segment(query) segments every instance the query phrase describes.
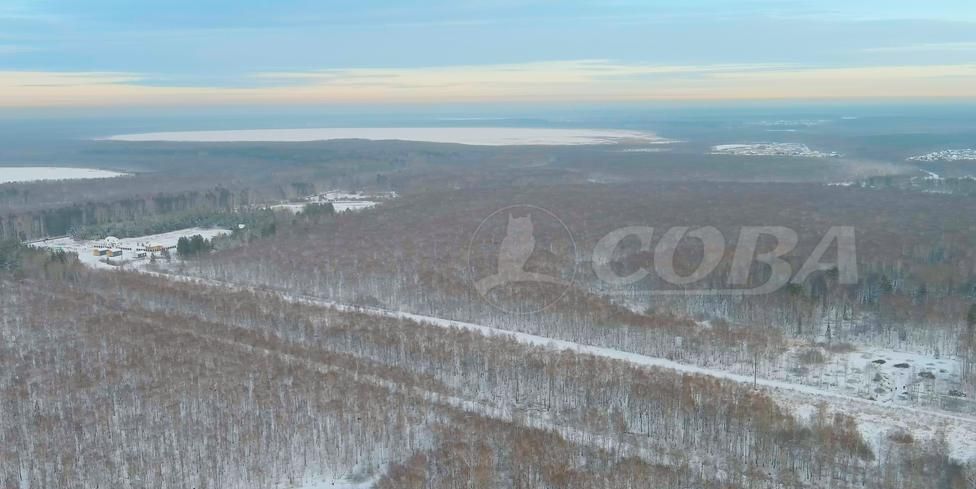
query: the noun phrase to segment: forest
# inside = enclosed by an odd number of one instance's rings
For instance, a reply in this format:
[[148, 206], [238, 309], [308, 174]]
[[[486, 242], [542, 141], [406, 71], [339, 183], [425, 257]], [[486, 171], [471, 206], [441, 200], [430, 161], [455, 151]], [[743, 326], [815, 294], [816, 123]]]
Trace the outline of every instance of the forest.
[[[0, 453], [0, 488], [165, 488], [290, 489], [314, 482], [381, 488], [580, 487], [747, 488], [970, 488], [976, 486], [976, 242], [976, 204], [963, 179], [929, 182], [911, 165], [701, 155], [702, 142], [679, 145], [669, 154], [596, 147], [483, 147], [396, 142], [335, 141], [316, 143], [78, 143], [70, 150], [79, 165], [95, 161], [130, 175], [118, 179], [0, 184]], [[742, 228], [777, 225], [796, 232], [798, 246], [781, 258], [796, 271], [833, 226], [848, 226], [856, 232], [856, 280], [845, 282], [834, 246], [822, 256], [827, 266], [770, 293], [752, 296], [695, 293], [728, 287]], [[725, 237], [712, 274], [676, 286], [655, 273], [624, 285], [606, 282], [599, 270], [619, 276], [659, 269], [655, 250], [632, 231], [619, 237], [605, 262], [595, 259], [600, 241], [620, 230], [654, 228], [654, 243], [675, 227], [713, 230]], [[198, 226], [218, 226], [232, 231], [211, 241], [189, 233], [176, 243], [175, 257], [128, 266], [83, 267], [76, 256], [30, 245], [61, 234], [86, 239], [137, 237]], [[344, 213], [331, 202], [302, 200], [328, 192], [391, 192], [375, 206]], [[713, 252], [696, 239], [683, 239], [673, 249], [672, 271], [687, 277]], [[502, 268], [507, 262], [550, 280], [479, 289], [479, 274]], [[532, 246], [522, 257], [498, 252], [520, 230]], [[761, 284], [772, 274], [758, 261], [748, 271], [747, 289]], [[760, 239], [759, 254], [774, 244]]]
[[[798, 341], [826, 349], [857, 342], [960, 356], [966, 368], [962, 386], [969, 397], [976, 393], [971, 367], [974, 349], [966, 318], [976, 299], [976, 245], [970, 216], [976, 209], [970, 199], [897, 191], [872, 191], [804, 185], [684, 184], [680, 186], [637, 184], [626, 186], [555, 186], [521, 189], [451, 192], [407, 196], [356, 216], [341, 215], [317, 223], [305, 219], [279, 228], [275, 237], [210, 256], [192, 263], [188, 272], [222, 280], [266, 286], [354, 303], [376, 304], [533, 333], [698, 363], [751, 364], [760, 345], [760, 370], [781, 366], [786, 345]], [[828, 271], [811, 274], [804, 283], [756, 297], [659, 296], [651, 293], [667, 285], [649, 279], [611, 291], [595, 277], [587, 251], [612, 230], [629, 226], [715, 226], [734, 238], [737, 225], [768, 224], [790, 225], [801, 237], [796, 250], [787, 257], [798, 269], [832, 222], [853, 226], [857, 230], [858, 281], [843, 285]], [[542, 315], [509, 315], [482, 300], [469, 277], [470, 237], [484, 217], [512, 202], [528, 202], [556, 211], [576, 240], [579, 256], [557, 256], [561, 249], [549, 246], [526, 265], [559, 274], [552, 263], [571, 262], [575, 276], [572, 289]], [[512, 310], [528, 310], [553, 299], [558, 290], [531, 284], [496, 299]], [[633, 269], [653, 258], [624, 241], [614, 257], [614, 266]], [[691, 239], [676, 252], [676, 268], [693, 270], [701, 258]], [[725, 256], [716, 273], [694, 286], [724, 287], [731, 256]], [[537, 244], [561, 230], [540, 224], [535, 229]], [[703, 328], [694, 321], [676, 318], [712, 320], [721, 327]]]
[[104, 229], [139, 229], [147, 221], [159, 221], [173, 226], [190, 221], [190, 216], [228, 212], [267, 201], [300, 197], [335, 188], [369, 188], [414, 193], [460, 189], [601, 182], [618, 183], [639, 181], [828, 182], [911, 173], [911, 166], [841, 160], [827, 166], [815, 161], [774, 159], [760, 160], [739, 157], [700, 155], [698, 146], [679, 147], [672, 153], [633, 153], [614, 148], [541, 146], [485, 147], [417, 142], [349, 140], [299, 143], [129, 143], [113, 141], [84, 141], [45, 148], [19, 149], [17, 145], [0, 148], [0, 169], [4, 160], [47, 165], [51, 161], [70, 161], [73, 166], [91, 165], [127, 173], [124, 178], [0, 184], [0, 237], [28, 240], [71, 234], [89, 235]]
[[808, 420], [799, 420], [771, 398], [748, 385], [630, 365], [566, 351], [526, 347], [505, 338], [491, 338], [407, 320], [384, 320], [371, 315], [294, 301], [277, 293], [220, 288], [134, 273], [84, 271], [51, 279], [36, 273], [0, 280], [4, 369], [0, 381], [0, 401], [4, 414], [0, 434], [0, 481], [8, 487], [257, 488], [322, 476], [375, 481], [376, 487], [641, 487], [652, 479], [657, 487], [921, 487], [936, 479], [938, 487], [963, 488], [974, 481], [972, 468], [950, 459], [944, 440], [919, 441], [899, 432], [889, 433], [877, 451], [860, 435], [853, 420], [823, 407]]

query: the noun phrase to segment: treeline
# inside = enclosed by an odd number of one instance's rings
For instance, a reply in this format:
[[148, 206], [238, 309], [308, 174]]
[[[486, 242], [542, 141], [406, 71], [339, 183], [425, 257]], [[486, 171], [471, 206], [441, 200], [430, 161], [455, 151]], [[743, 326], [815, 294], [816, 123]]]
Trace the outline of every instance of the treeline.
[[868, 178], [856, 184], [862, 188], [879, 189], [902, 189], [920, 192], [951, 194], [972, 197], [976, 196], [976, 180], [973, 176], [953, 177], [954, 176], [936, 178], [900, 175], [902, 176], [881, 176]]
[[75, 255], [60, 251], [41, 250], [32, 248], [23, 244], [16, 240], [0, 240], [0, 280], [32, 278], [39, 278], [53, 280], [73, 279], [84, 274], [84, 269]]
[[195, 227], [233, 227], [239, 224], [253, 221], [249, 212], [241, 212], [222, 210], [208, 210], [197, 209], [184, 212], [167, 213], [155, 216], [148, 216], [134, 220], [127, 221], [111, 222], [103, 224], [75, 227], [68, 231], [71, 236], [78, 239], [101, 239], [107, 236], [112, 236], [123, 238], [159, 234], [179, 229]]
[[220, 187], [204, 191], [192, 191], [173, 194], [156, 193], [142, 197], [113, 201], [94, 201], [86, 203], [73, 203], [65, 206], [16, 214], [0, 215], [0, 237], [7, 239], [29, 240], [45, 237], [66, 235], [76, 231], [85, 236], [87, 227], [100, 226], [89, 231], [96, 231], [110, 227], [109, 223], [123, 223], [115, 229], [122, 231], [139, 231], [146, 228], [161, 229], [166, 225], [180, 225], [182, 220], [191, 220], [202, 213], [233, 212], [240, 206], [249, 203], [250, 198], [247, 192], [236, 193]]
[[[498, 149], [408, 142], [337, 141], [302, 143], [129, 143], [100, 141], [86, 143], [67, 154], [57, 154], [59, 160], [71, 159], [82, 165], [88, 162], [95, 167], [137, 172], [130, 176], [115, 178], [0, 184], [0, 237], [12, 237], [24, 240], [66, 234], [73, 228], [139, 220], [165, 213], [234, 208], [248, 204], [299, 198], [332, 188], [374, 188], [387, 191], [396, 186], [423, 188], [440, 185], [442, 176], [456, 182], [483, 175], [486, 168], [496, 168], [501, 160], [508, 164], [525, 163], [538, 160], [538, 150], [526, 149], [515, 153]], [[203, 206], [203, 199], [216, 200]]]

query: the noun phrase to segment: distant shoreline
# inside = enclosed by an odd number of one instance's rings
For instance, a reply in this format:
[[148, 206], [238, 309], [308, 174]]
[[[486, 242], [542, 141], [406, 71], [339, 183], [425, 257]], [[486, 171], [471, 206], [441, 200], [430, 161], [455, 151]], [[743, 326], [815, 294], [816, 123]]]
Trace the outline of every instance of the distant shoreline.
[[389, 140], [493, 146], [522, 145], [600, 145], [625, 143], [638, 144], [665, 144], [671, 142], [650, 132], [617, 130], [481, 127], [474, 128], [317, 128], [165, 132], [116, 135], [99, 140], [140, 142], [306, 142], [348, 139], [379, 140]]
[[22, 167], [0, 167], [0, 184], [11, 183], [22, 183], [42, 181], [113, 178], [127, 175], [123, 173], [106, 170], [84, 168], [30, 166]]

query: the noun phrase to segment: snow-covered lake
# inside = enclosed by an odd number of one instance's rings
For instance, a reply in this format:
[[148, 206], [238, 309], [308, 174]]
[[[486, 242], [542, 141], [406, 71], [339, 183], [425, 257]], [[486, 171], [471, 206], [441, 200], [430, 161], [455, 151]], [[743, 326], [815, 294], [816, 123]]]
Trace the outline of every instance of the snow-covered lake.
[[117, 141], [224, 142], [301, 142], [348, 139], [420, 141], [427, 142], [493, 146], [516, 145], [588, 145], [626, 143], [649, 144], [661, 144], [671, 142], [649, 132], [614, 130], [532, 128], [459, 128], [322, 128], [168, 132], [119, 135], [112, 136], [103, 139]]
[[4, 183], [27, 182], [49, 180], [87, 179], [96, 178], [111, 178], [125, 175], [126, 174], [106, 170], [79, 168], [57, 167], [0, 167], [0, 184]]

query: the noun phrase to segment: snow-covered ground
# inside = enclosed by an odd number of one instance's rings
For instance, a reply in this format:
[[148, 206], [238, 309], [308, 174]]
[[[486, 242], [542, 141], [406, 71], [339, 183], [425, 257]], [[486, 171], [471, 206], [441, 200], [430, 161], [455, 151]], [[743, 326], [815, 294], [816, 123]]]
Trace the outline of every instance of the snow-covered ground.
[[55, 167], [0, 167], [0, 184], [7, 183], [40, 181], [49, 180], [91, 179], [95, 178], [111, 178], [125, 175], [126, 174], [106, 170], [79, 168]]
[[377, 477], [355, 482], [349, 480], [341, 477], [318, 477], [304, 482], [297, 485], [286, 485], [280, 486], [280, 489], [368, 489], [373, 487], [377, 482], [379, 478]]
[[375, 206], [378, 203], [370, 201], [334, 201], [332, 204], [336, 212], [357, 211]]
[[270, 209], [276, 211], [287, 211], [296, 214], [302, 212], [308, 204], [304, 203], [287, 203], [283, 204], [275, 204], [267, 207]]
[[945, 150], [933, 152], [908, 158], [911, 161], [929, 162], [944, 161], [948, 162], [957, 161], [976, 161], [976, 149], [969, 148], [971, 149], [963, 149]]
[[375, 481], [355, 482], [350, 482], [339, 479], [334, 480], [328, 479], [324, 479], [307, 482], [293, 488], [294, 489], [370, 489], [375, 483]]
[[[82, 263], [93, 268], [112, 269], [119, 267], [139, 268], [144, 266], [150, 262], [150, 257], [153, 253], [146, 253], [146, 258], [138, 258], [137, 254], [148, 246], [159, 245], [169, 250], [173, 259], [176, 259], [175, 248], [180, 238], [200, 235], [206, 239], [231, 233], [226, 229], [189, 228], [160, 234], [119, 239], [79, 240], [69, 237], [65, 237], [35, 241], [30, 243], [34, 247], [63, 251], [77, 254]], [[114, 249], [123, 252], [120, 256], [110, 258], [92, 255], [94, 249]], [[158, 259], [161, 253], [156, 253]]]
[[317, 201], [321, 202], [326, 201], [370, 200], [370, 201], [381, 200], [386, 200], [395, 198], [399, 195], [393, 191], [353, 191], [331, 190], [318, 195], [306, 197], [307, 200]]
[[[954, 414], [936, 409], [922, 408], [867, 399], [847, 393], [792, 381], [757, 378], [750, 375], [676, 362], [671, 360], [602, 347], [505, 330], [459, 321], [379, 308], [346, 305], [310, 296], [301, 296], [279, 293], [282, 299], [391, 318], [405, 319], [434, 326], [472, 331], [488, 337], [505, 337], [526, 345], [553, 350], [567, 351], [630, 363], [637, 366], [675, 371], [680, 373], [706, 376], [753, 386], [760, 389], [801, 417], [808, 417], [816, 406], [824, 404], [831, 413], [842, 413], [856, 419], [868, 442], [877, 442], [877, 437], [900, 431], [911, 433], [918, 440], [928, 440], [945, 433], [953, 458], [963, 461], [976, 459], [976, 417]], [[861, 351], [861, 357], [847, 359], [845, 365], [859, 364], [863, 365], [888, 356], [893, 364], [914, 362], [922, 368], [939, 370], [953, 368], [951, 363], [938, 363], [921, 356], [881, 350]], [[174, 279], [233, 289], [255, 289], [220, 281], [173, 275], [159, 275]], [[891, 376], [889, 384], [895, 389], [909, 379], [886, 369]], [[916, 370], [910, 375], [916, 375], [921, 370]]]
[[357, 211], [373, 207], [383, 200], [389, 200], [397, 197], [397, 192], [352, 192], [337, 190], [333, 190], [319, 194], [304, 197], [298, 202], [286, 202], [269, 206], [273, 210], [284, 210], [294, 213], [302, 212], [307, 205], [331, 203], [336, 212]]
[[[358, 381], [378, 386], [393, 392], [421, 396], [425, 401], [508, 423], [516, 422], [526, 427], [548, 431], [557, 434], [569, 442], [604, 450], [612, 447], [625, 457], [638, 457], [644, 460], [673, 465], [680, 463], [702, 464], [707, 461], [699, 457], [685, 458], [673, 457], [658, 440], [641, 437], [624, 441], [617, 435], [583, 430], [555, 422], [549, 413], [528, 410], [507, 404], [499, 405], [485, 399], [474, 400], [432, 391], [416, 386], [409, 386], [382, 376], [361, 373], [356, 376]], [[323, 373], [331, 373], [343, 368], [332, 363], [319, 361], [277, 349], [264, 348], [239, 339], [209, 334], [200, 330], [183, 328], [178, 324], [171, 324], [170, 329], [204, 339], [220, 343], [249, 352], [275, 356], [289, 363], [293, 362]], [[360, 478], [351, 478], [346, 475], [309, 477], [301, 483], [279, 483], [274, 489], [319, 489], [323, 487], [338, 487], [346, 489], [364, 489], [373, 485], [380, 479], [381, 470], [376, 470], [372, 479], [359, 482]], [[343, 311], [354, 311], [370, 314], [381, 314], [385, 315], [395, 313], [381, 309], [363, 308], [337, 304], [319, 299], [279, 294], [285, 301], [310, 303]], [[237, 286], [230, 283], [142, 270], [149, 275], [178, 281], [199, 283], [227, 289], [256, 291], [254, 288]], [[436, 327], [448, 327], [443, 324], [430, 323]]]
[[613, 130], [491, 127], [467, 128], [323, 128], [167, 132], [119, 135], [111, 136], [104, 139], [119, 141], [233, 142], [294, 142], [348, 139], [383, 140], [396, 140], [495, 146], [514, 145], [581, 145], [612, 144], [624, 142], [647, 144], [669, 143], [670, 141], [648, 132]]
[[[942, 433], [946, 435], [952, 456], [963, 461], [976, 460], [976, 418], [909, 406], [888, 404], [843, 393], [793, 382], [758, 378], [717, 369], [706, 368], [628, 352], [493, 328], [469, 323], [403, 312], [332, 304], [326, 301], [327, 306], [411, 320], [443, 327], [470, 330], [489, 336], [499, 336], [512, 338], [521, 343], [556, 350], [566, 350], [630, 363], [635, 365], [670, 370], [683, 373], [707, 376], [761, 388], [783, 405], [793, 408], [795, 413], [802, 416], [809, 407], [824, 403], [831, 413], [840, 412], [856, 419], [866, 440], [876, 445], [877, 437], [900, 431], [912, 433], [919, 440], [933, 439]], [[909, 360], [930, 367], [926, 358], [910, 355], [890, 355], [897, 361]], [[905, 377], [896, 377], [892, 382], [893, 387], [906, 381]]]
[[[333, 201], [331, 202], [336, 212], [356, 211], [361, 210], [375, 206], [378, 202], [370, 201]], [[287, 203], [283, 204], [277, 204], [269, 206], [273, 210], [285, 210], [296, 214], [304, 210], [309, 203]]]
[[[961, 365], [957, 358], [871, 347], [858, 347], [853, 352], [831, 353], [816, 347], [797, 347], [787, 352], [783, 365], [772, 370], [769, 375], [774, 378], [796, 383], [815, 386], [823, 390], [875, 401], [879, 403], [909, 406], [920, 405], [939, 405], [943, 402], [968, 403], [959, 390]], [[812, 352], [821, 356], [823, 362], [805, 362], [801, 360], [803, 354]]]
[[836, 158], [841, 156], [835, 152], [823, 152], [810, 149], [807, 145], [799, 143], [750, 143], [748, 144], [733, 144], [717, 145], [712, 147], [712, 154], [716, 154], [746, 156], [781, 156], [798, 157], [821, 158]]

